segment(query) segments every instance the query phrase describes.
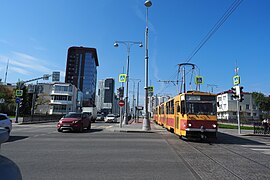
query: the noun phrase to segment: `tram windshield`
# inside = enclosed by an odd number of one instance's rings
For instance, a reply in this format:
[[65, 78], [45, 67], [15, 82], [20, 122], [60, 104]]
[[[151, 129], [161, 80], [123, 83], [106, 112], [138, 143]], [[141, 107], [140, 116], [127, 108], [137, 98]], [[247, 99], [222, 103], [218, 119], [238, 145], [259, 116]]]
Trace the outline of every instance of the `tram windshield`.
[[214, 96], [191, 96], [187, 95], [186, 98], [186, 112], [187, 114], [204, 115], [216, 115], [217, 111], [216, 102], [216, 97]]

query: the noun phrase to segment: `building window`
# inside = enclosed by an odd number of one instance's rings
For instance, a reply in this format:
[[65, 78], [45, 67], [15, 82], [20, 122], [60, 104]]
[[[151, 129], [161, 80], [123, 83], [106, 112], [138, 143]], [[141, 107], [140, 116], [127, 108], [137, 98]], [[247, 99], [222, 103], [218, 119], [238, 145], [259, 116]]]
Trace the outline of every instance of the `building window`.
[[223, 96], [223, 101], [225, 101], [226, 100], [226, 96]]
[[240, 112], [242, 110], [242, 106], [240, 106], [239, 110], [240, 108]]
[[226, 109], [227, 108], [227, 104], [223, 104], [223, 108]]
[[233, 112], [233, 115], [236, 115], [236, 112]]
[[218, 102], [222, 101], [222, 98], [220, 97], [218, 97]]
[[222, 109], [222, 104], [220, 104], [219, 107], [219, 109]]
[[249, 104], [246, 104], [246, 110], [249, 110]]
[[257, 114], [255, 113], [253, 113], [253, 116], [257, 116]]

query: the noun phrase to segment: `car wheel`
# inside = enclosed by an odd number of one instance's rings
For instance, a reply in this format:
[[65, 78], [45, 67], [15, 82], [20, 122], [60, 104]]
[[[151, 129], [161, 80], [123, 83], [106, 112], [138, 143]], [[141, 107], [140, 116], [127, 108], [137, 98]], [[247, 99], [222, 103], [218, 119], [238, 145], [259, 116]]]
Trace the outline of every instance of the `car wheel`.
[[83, 124], [82, 124], [79, 130], [79, 132], [81, 132], [82, 134], [84, 127], [83, 129]]
[[90, 130], [91, 128], [91, 124], [90, 122], [87, 128], [87, 130]]
[[61, 129], [57, 129], [58, 132], [62, 132], [62, 130]]

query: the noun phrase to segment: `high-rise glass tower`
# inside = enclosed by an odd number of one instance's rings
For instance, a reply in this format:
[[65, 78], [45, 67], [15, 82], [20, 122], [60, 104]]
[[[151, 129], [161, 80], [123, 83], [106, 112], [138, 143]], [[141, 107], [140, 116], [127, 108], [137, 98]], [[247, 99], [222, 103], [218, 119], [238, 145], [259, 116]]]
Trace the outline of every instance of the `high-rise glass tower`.
[[85, 107], [95, 107], [96, 81], [97, 83], [97, 66], [99, 66], [98, 60], [97, 53], [95, 48], [77, 47], [70, 47], [68, 50], [67, 58], [66, 71], [65, 81], [66, 83], [70, 83], [76, 86], [83, 94], [83, 101], [82, 106]]

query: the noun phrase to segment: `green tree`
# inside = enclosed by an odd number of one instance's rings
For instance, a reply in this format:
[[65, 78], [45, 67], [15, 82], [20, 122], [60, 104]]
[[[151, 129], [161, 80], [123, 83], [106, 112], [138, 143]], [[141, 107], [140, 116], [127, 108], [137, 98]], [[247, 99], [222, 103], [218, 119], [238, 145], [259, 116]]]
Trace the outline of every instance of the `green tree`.
[[38, 94], [36, 98], [35, 107], [36, 110], [37, 106], [42, 105], [49, 105], [50, 101], [50, 97], [49, 94], [45, 94], [47, 93], [43, 94]]
[[28, 92], [28, 88], [27, 90], [26, 86], [22, 86], [21, 89], [22, 91], [23, 89], [23, 96], [21, 97], [21, 101], [19, 109], [20, 115], [29, 115], [31, 114], [31, 110], [32, 98], [27, 92]]
[[268, 112], [270, 111], [270, 101], [269, 97], [265, 96], [263, 93], [258, 92], [254, 92], [253, 91], [252, 96], [254, 99], [256, 104], [259, 108], [261, 111]]
[[16, 104], [15, 101], [15, 96], [13, 88], [11, 86], [1, 85], [0, 86], [0, 99], [4, 98], [3, 99], [6, 101], [2, 104], [0, 104], [0, 112], [5, 113], [9, 115], [14, 115], [15, 113]]

